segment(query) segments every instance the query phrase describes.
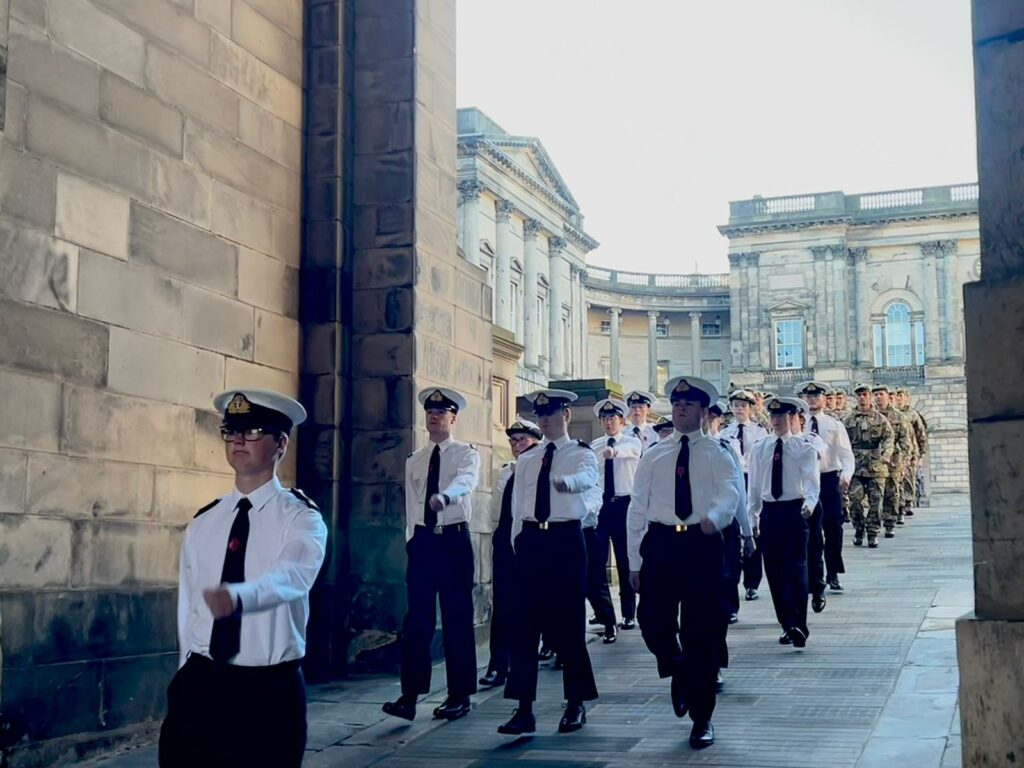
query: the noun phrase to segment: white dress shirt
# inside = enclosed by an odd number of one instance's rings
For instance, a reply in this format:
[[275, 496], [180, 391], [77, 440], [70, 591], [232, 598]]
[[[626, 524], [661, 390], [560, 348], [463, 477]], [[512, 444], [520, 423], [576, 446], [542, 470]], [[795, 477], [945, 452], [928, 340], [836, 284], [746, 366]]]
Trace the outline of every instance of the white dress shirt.
[[225, 585], [241, 608], [240, 651], [230, 664], [249, 667], [267, 666], [303, 658], [305, 651], [305, 634], [309, 611], [309, 592], [324, 560], [327, 529], [320, 512], [290, 490], [284, 489], [276, 477], [245, 496], [235, 489], [196, 516], [186, 530], [180, 556], [178, 607], [179, 667], [191, 652], [210, 657], [209, 648], [214, 619], [202, 591], [219, 587], [230, 533], [239, 501], [246, 496], [253, 505], [248, 513], [250, 525], [245, 551], [244, 582]]
[[820, 489], [819, 461], [817, 451], [812, 444], [800, 435], [787, 434], [781, 438], [783, 443], [782, 466], [782, 495], [776, 500], [771, 493], [772, 462], [777, 439], [774, 434], [756, 444], [750, 458], [748, 498], [749, 516], [754, 527], [759, 527], [759, 517], [764, 502], [789, 501], [802, 498], [804, 508], [813, 510], [818, 501]]
[[406, 461], [405, 480], [406, 513], [407, 523], [407, 540], [412, 538], [416, 525], [424, 525], [424, 510], [430, 458], [435, 446], [440, 446], [440, 462], [438, 494], [448, 497], [450, 503], [437, 514], [438, 525], [469, 523], [472, 514], [471, 495], [478, 485], [480, 462], [478, 451], [472, 445], [449, 438], [438, 444], [431, 442], [410, 455]]
[[[582, 521], [589, 515], [593, 500], [593, 489], [597, 487], [598, 470], [596, 456], [589, 446], [565, 435], [553, 442], [556, 448], [553, 454], [550, 472], [550, 522], [577, 520]], [[519, 455], [517, 463], [516, 478], [512, 493], [512, 504], [513, 516], [512, 537], [513, 543], [520, 532], [524, 520], [535, 521], [534, 513], [538, 480], [543, 457], [549, 443], [546, 439]], [[555, 481], [565, 481], [568, 491], [559, 491], [555, 486]]]
[[740, 497], [736, 513], [736, 519], [740, 526], [741, 536], [746, 537], [752, 536], [752, 526], [749, 519], [747, 508], [747, 494], [742, 472], [742, 462], [743, 458], [736, 441], [719, 434], [710, 437], [720, 440], [729, 448], [736, 463], [737, 470], [738, 490]]
[[491, 497], [492, 521], [492, 531], [496, 528], [500, 520], [501, 506], [506, 486], [510, 478], [514, 475], [516, 462], [513, 460], [500, 468], [498, 473], [494, 492]]
[[627, 517], [628, 551], [630, 571], [639, 571], [641, 565], [640, 546], [649, 523], [698, 525], [705, 519], [711, 520], [719, 532], [730, 524], [738, 509], [743, 479], [731, 450], [719, 439], [710, 437], [699, 430], [686, 435], [689, 439], [689, 472], [691, 488], [692, 514], [683, 522], [675, 515], [675, 490], [676, 464], [682, 434], [676, 431], [646, 451], [639, 465]]
[[648, 449], [657, 443], [659, 439], [657, 432], [654, 429], [652, 424], [646, 423], [638, 427], [627, 421], [623, 431], [630, 436], [640, 440], [644, 450]]
[[627, 431], [623, 431], [612, 437], [605, 435], [591, 441], [590, 446], [597, 455], [598, 474], [598, 485], [603, 495], [605, 485], [605, 460], [601, 455], [605, 448], [609, 447], [609, 441], [614, 439], [615, 443], [612, 448], [615, 452], [612, 461], [615, 495], [620, 496], [631, 495], [637, 467], [644, 449], [642, 442]]
[[820, 468], [821, 473], [839, 471], [840, 477], [848, 482], [852, 479], [855, 468], [855, 461], [848, 432], [843, 424], [835, 418], [824, 413], [810, 415], [805, 426], [805, 433], [812, 433], [811, 418], [816, 418], [818, 425], [818, 434], [825, 445], [826, 453], [821, 457]]
[[767, 431], [760, 425], [753, 421], [749, 421], [742, 424], [743, 441], [741, 446], [739, 437], [741, 433], [740, 429], [741, 423], [734, 421], [721, 429], [720, 436], [734, 440], [740, 451], [742, 468], [745, 475], [749, 470], [749, 456], [754, 446], [762, 439], [768, 436]]

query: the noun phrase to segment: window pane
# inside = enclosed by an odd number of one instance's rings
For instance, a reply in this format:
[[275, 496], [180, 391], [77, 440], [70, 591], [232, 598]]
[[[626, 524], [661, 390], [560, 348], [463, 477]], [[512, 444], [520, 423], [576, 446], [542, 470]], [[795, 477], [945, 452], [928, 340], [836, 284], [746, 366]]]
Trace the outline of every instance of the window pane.
[[776, 348], [776, 369], [803, 368], [803, 337], [802, 320], [798, 319], [790, 320], [779, 320], [775, 322]]
[[722, 387], [722, 361], [718, 360], [703, 360], [701, 363], [701, 377], [709, 381], [721, 390]]
[[600, 330], [601, 334], [606, 335], [610, 335], [611, 329], [611, 320], [601, 320], [600, 323]]
[[925, 365], [925, 339], [923, 322], [919, 321], [914, 324], [915, 338], [915, 349], [916, 365]]
[[911, 351], [911, 334], [910, 311], [909, 306], [902, 302], [896, 302], [889, 306], [886, 313], [885, 336], [887, 366], [891, 367], [900, 366], [908, 366], [912, 364]]
[[666, 338], [668, 335], [668, 323], [664, 322], [656, 322], [656, 338]]

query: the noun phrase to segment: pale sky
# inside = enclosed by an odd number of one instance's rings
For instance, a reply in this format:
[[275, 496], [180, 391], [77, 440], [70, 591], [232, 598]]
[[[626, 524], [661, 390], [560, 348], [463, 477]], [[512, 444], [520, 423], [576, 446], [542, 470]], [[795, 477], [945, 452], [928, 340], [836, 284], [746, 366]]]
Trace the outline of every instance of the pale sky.
[[728, 200], [843, 189], [847, 194], [974, 181], [977, 177], [969, 0], [633, 0], [458, 0], [458, 105], [479, 107], [512, 134], [539, 136], [581, 206], [587, 231], [602, 243], [588, 258], [594, 265], [657, 272], [728, 271], [727, 242], [715, 228], [728, 220]]

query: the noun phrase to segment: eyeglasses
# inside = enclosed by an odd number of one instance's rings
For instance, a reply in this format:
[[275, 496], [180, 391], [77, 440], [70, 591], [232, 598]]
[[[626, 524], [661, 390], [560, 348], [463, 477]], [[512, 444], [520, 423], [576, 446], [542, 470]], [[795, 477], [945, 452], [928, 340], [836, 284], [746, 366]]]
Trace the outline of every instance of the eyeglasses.
[[230, 443], [235, 441], [240, 435], [245, 442], [255, 442], [267, 435], [273, 433], [261, 427], [250, 428], [242, 430], [225, 427], [220, 427], [220, 433], [222, 438], [225, 442]]

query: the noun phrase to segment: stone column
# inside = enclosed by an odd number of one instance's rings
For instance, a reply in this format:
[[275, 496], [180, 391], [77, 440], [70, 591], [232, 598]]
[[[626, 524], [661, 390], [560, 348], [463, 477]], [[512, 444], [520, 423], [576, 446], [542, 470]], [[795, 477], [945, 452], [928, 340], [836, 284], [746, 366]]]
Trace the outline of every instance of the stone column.
[[692, 375], [699, 377], [701, 376], [701, 363], [702, 359], [701, 348], [701, 312], [691, 312], [689, 315], [691, 323], [691, 349]]
[[937, 265], [937, 259], [940, 252], [941, 243], [937, 241], [921, 243], [920, 247], [923, 255], [924, 269], [923, 285], [922, 289], [924, 306], [925, 350], [926, 364], [931, 365], [938, 364], [941, 360], [940, 340], [942, 319], [939, 307], [939, 283]]
[[854, 261], [855, 275], [855, 328], [853, 336], [856, 340], [855, 363], [860, 366], [867, 367], [874, 366], [871, 350], [873, 343], [873, 337], [868, 318], [866, 272], [868, 249], [863, 247], [850, 248], [850, 255]]
[[539, 256], [537, 250], [537, 236], [541, 228], [540, 222], [528, 218], [524, 223], [524, 271], [523, 302], [524, 332], [524, 364], [530, 368], [538, 368], [541, 343], [540, 331], [541, 321], [538, 310], [538, 286]]
[[[824, 363], [828, 358], [827, 342], [829, 319], [827, 304], [826, 264], [825, 260], [830, 248], [826, 246], [815, 246], [810, 249], [812, 254], [813, 262], [813, 273], [815, 305], [812, 317], [815, 342], [814, 347], [814, 359], [817, 364]], [[806, 364], [811, 365], [809, 359]]]
[[483, 187], [477, 180], [463, 180], [458, 186], [462, 217], [462, 235], [461, 242], [465, 258], [471, 265], [480, 266], [480, 234], [479, 213], [480, 198]]
[[657, 336], [656, 329], [658, 312], [653, 310], [647, 311], [648, 319], [648, 387], [651, 392], [657, 392]]
[[617, 383], [621, 383], [620, 374], [620, 316], [623, 311], [619, 308], [610, 308], [608, 311], [611, 317], [610, 324], [610, 378]]
[[729, 282], [730, 286], [729, 322], [730, 326], [730, 347], [731, 367], [740, 370], [744, 370], [746, 365], [744, 329], [742, 319], [743, 305], [745, 296], [742, 279], [741, 263], [742, 257], [738, 254], [729, 254], [730, 274]]
[[846, 246], [832, 246], [833, 281], [835, 288], [835, 306], [836, 310], [834, 321], [836, 325], [835, 334], [835, 359], [838, 364], [848, 364], [850, 360], [849, 304], [847, 287], [848, 253]]
[[563, 281], [565, 260], [562, 254], [566, 244], [565, 239], [558, 237], [551, 237], [549, 242], [549, 376], [553, 379], [564, 377], [565, 369], [562, 318], [563, 292]]
[[495, 322], [501, 327], [514, 332], [511, 321], [511, 255], [512, 227], [511, 216], [515, 206], [507, 200], [497, 200], [495, 204], [496, 239], [495, 247], [494, 288]]
[[771, 357], [771, 333], [770, 322], [763, 314], [760, 301], [759, 288], [760, 284], [759, 267], [760, 253], [752, 252], [747, 255], [747, 261], [750, 268], [750, 274], [748, 278], [748, 288], [751, 304], [751, 309], [749, 318], [752, 328], [750, 335], [751, 340], [756, 342], [753, 347], [752, 360], [753, 367], [763, 370], [773, 368]]
[[961, 323], [962, 313], [959, 306], [958, 294], [962, 289], [956, 273], [957, 245], [957, 240], [945, 240], [940, 242], [940, 249], [943, 266], [943, 279], [942, 283], [945, 294], [942, 304], [944, 310], [942, 322], [942, 327], [944, 335], [943, 354], [943, 360], [958, 363], [963, 361], [963, 356], [961, 342]]

